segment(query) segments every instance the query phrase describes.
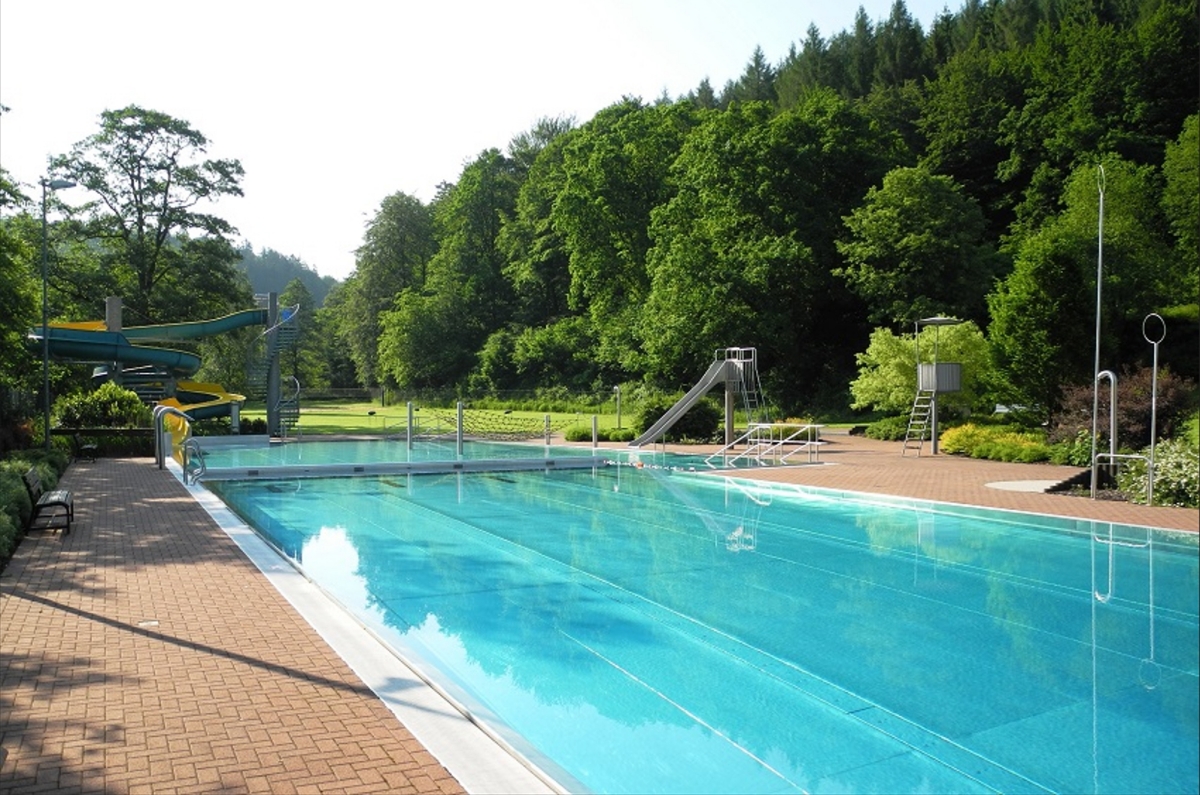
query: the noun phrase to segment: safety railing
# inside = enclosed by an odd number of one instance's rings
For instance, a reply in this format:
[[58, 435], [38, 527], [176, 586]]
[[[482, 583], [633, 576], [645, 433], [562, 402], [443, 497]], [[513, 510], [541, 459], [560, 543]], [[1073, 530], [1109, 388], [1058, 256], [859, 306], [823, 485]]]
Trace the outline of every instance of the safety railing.
[[[784, 423], [752, 423], [746, 433], [707, 457], [704, 462], [711, 467], [721, 466], [726, 468], [737, 466], [740, 461], [752, 462], [761, 466], [786, 464], [790, 462], [791, 457], [800, 452], [807, 452], [808, 463], [818, 463], [819, 457], [821, 424], [808, 424], [798, 427]], [[790, 434], [783, 436], [786, 431], [794, 428]], [[743, 444], [745, 449], [735, 453]]]
[[[186, 442], [191, 436], [191, 427], [192, 417], [184, 412], [172, 406], [159, 405], [154, 408], [153, 415], [154, 440], [156, 463], [159, 469], [165, 468], [165, 460], [169, 449], [173, 456], [175, 449], [181, 449]], [[168, 434], [166, 427], [167, 417], [174, 417], [182, 420], [180, 427]], [[172, 441], [168, 447], [168, 438]]]
[[[1106, 461], [1110, 464], [1115, 464], [1122, 461], [1135, 460], [1145, 461], [1150, 468], [1149, 457], [1138, 454], [1098, 453], [1094, 458], [1092, 483], [1091, 488], [1091, 498], [1096, 499], [1098, 492], [1098, 472], [1102, 462]], [[1147, 500], [1149, 504], [1152, 495], [1151, 488], [1153, 473], [1150, 472], [1147, 479]]]
[[185, 483], [192, 485], [198, 483], [203, 477], [207, 470], [203, 451], [200, 444], [196, 438], [192, 437], [187, 439], [183, 444], [181, 452], [182, 458], [182, 467]]

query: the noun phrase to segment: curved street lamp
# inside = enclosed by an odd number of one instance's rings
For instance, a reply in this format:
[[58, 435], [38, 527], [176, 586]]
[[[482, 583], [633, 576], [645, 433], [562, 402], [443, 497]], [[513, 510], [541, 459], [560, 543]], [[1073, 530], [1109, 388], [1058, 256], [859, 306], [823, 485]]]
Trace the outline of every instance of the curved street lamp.
[[48, 297], [47, 293], [48, 275], [48, 246], [47, 201], [49, 191], [73, 187], [77, 184], [67, 179], [49, 179], [43, 178], [39, 181], [42, 188], [41, 215], [42, 227], [41, 254], [42, 300], [42, 318], [43, 398], [43, 416], [44, 448], [47, 452], [51, 449], [50, 432], [50, 414], [51, 404], [50, 399], [48, 321]]

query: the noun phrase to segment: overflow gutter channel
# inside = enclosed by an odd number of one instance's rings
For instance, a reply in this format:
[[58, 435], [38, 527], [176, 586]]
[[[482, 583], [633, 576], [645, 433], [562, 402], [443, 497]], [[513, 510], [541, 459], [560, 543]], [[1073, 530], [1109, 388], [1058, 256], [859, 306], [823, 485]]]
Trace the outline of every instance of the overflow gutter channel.
[[350, 464], [286, 465], [218, 468], [206, 469], [197, 479], [204, 481], [248, 480], [342, 477], [406, 474], [442, 474], [462, 472], [500, 472], [597, 468], [607, 466], [611, 461], [603, 457], [568, 456], [557, 458], [474, 459], [458, 461], [390, 462]]

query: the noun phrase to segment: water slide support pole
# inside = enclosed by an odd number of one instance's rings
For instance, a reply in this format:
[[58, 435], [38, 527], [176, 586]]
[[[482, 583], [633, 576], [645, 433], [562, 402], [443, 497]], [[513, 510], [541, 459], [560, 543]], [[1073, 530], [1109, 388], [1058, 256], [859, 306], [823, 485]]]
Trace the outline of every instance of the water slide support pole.
[[278, 303], [278, 295], [272, 291], [268, 296], [268, 328], [266, 345], [269, 365], [267, 374], [266, 395], [268, 435], [276, 436], [280, 434], [280, 418], [279, 405], [281, 397], [280, 372], [279, 358], [275, 353], [275, 348], [278, 332], [276, 328], [279, 320]]
[[412, 401], [407, 401], [407, 424], [406, 439], [407, 449], [411, 451], [413, 447], [413, 431], [414, 411]]
[[461, 458], [464, 449], [463, 428], [463, 401], [457, 402], [457, 431], [456, 435], [457, 455]]

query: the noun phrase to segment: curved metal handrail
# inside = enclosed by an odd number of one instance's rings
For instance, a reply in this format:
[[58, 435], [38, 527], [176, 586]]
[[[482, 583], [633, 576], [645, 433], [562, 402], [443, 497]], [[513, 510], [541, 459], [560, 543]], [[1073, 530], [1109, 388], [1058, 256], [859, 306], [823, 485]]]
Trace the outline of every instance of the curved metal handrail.
[[[187, 438], [190, 438], [192, 417], [183, 411], [172, 406], [158, 405], [153, 412], [154, 441], [156, 464], [158, 469], [163, 469], [165, 465], [165, 454], [163, 440], [165, 431], [163, 421], [163, 417], [169, 414], [182, 418], [185, 422], [185, 429], [187, 433]], [[185, 437], [185, 445], [187, 440]]]
[[[207, 471], [203, 450], [196, 438], [192, 437], [186, 440], [182, 446], [183, 454], [183, 462], [182, 467], [186, 484], [193, 485], [199, 482]], [[192, 466], [193, 462], [197, 462], [195, 467]]]
[[[1102, 380], [1108, 379], [1110, 383], [1110, 404], [1109, 408], [1110, 418], [1109, 444], [1110, 448], [1107, 457], [1111, 458], [1116, 456], [1117, 448], [1117, 376], [1112, 370], [1105, 370], [1097, 373], [1095, 380], [1097, 387]], [[1099, 459], [1106, 455], [1096, 453], [1095, 418], [1093, 418], [1092, 469], [1091, 484], [1091, 499], [1096, 499], [1098, 490], [1099, 472]]]

